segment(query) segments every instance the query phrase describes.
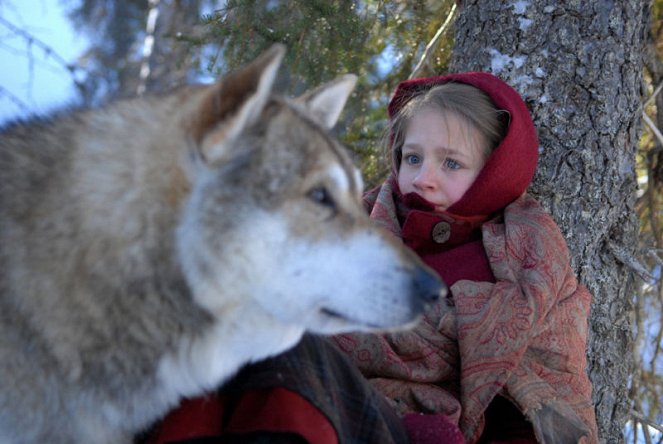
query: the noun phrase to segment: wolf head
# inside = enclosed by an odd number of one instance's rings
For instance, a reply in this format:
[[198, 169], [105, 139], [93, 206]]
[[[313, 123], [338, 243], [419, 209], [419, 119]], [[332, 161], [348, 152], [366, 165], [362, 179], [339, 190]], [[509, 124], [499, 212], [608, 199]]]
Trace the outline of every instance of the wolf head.
[[348, 75], [292, 101], [276, 97], [270, 92], [284, 49], [278, 45], [245, 68], [208, 87], [187, 87], [165, 95], [118, 101], [100, 109], [81, 110], [11, 125], [0, 131], [0, 442], [132, 442], [129, 437], [164, 415], [182, 396], [194, 396], [217, 387], [246, 363], [274, 355], [296, 344], [305, 330], [329, 334], [358, 330], [388, 329], [412, 324], [441, 291], [441, 281], [396, 239], [374, 227], [360, 204], [361, 178], [345, 151], [329, 134], [356, 80]]
[[328, 132], [335, 124], [356, 81], [356, 76], [347, 75], [293, 100], [274, 97], [270, 92], [285, 48], [275, 46], [249, 66], [208, 88], [197, 103], [198, 109], [190, 123], [193, 137], [190, 173], [192, 188], [177, 235], [177, 246], [186, 277], [198, 302], [213, 313], [220, 315], [246, 305], [266, 319], [319, 333], [332, 334], [354, 330], [389, 329], [414, 323], [427, 304], [436, 300], [444, 285], [414, 254], [372, 224], [361, 204], [362, 181], [359, 173], [346, 152]]

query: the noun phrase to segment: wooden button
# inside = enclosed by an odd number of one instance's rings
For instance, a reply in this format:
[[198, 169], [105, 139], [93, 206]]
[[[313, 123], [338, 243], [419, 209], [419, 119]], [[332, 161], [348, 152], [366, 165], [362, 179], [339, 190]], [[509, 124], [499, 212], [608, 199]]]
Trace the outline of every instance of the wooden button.
[[443, 221], [436, 224], [433, 228], [432, 233], [432, 237], [434, 241], [439, 244], [444, 243], [448, 241], [451, 235], [451, 227], [449, 223]]

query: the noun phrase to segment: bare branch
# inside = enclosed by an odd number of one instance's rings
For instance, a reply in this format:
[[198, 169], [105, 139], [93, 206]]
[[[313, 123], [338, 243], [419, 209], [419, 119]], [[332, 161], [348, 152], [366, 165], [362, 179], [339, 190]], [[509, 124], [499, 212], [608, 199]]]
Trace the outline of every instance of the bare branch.
[[657, 253], [662, 250], [660, 250], [653, 248], [649, 248], [647, 251], [647, 255], [654, 259], [658, 264], [663, 266], [663, 258]]
[[661, 432], [663, 432], [663, 425], [654, 423], [645, 417], [640, 413], [632, 409], [631, 414], [635, 419], [643, 424], [653, 428]]
[[656, 88], [652, 94], [645, 102], [642, 108], [646, 108], [657, 96], [663, 88], [663, 82], [661, 82]]
[[642, 279], [646, 282], [649, 282], [654, 279], [654, 278], [644, 265], [636, 258], [625, 250], [623, 247], [616, 244], [612, 242], [608, 242], [608, 246], [610, 250], [617, 259], [623, 264], [631, 268]]
[[24, 113], [28, 113], [30, 109], [28, 105], [22, 100], [13, 94], [8, 90], [0, 85], [0, 97], [5, 96]]
[[663, 145], [663, 135], [654, 122], [649, 117], [644, 111], [643, 113], [643, 119], [654, 135], [657, 139], [660, 144]]
[[42, 50], [45, 55], [51, 58], [72, 74], [73, 81], [77, 83], [76, 77], [73, 75], [78, 67], [69, 63], [49, 45], [24, 30], [13, 24], [4, 18], [0, 16], [0, 24], [10, 30], [14, 34], [19, 36], [24, 39], [29, 46], [35, 46]]
[[[31, 86], [34, 79], [36, 61], [33, 52], [33, 48], [39, 49], [43, 54], [45, 60], [49, 59], [55, 62], [55, 65], [47, 63], [43, 63], [44, 68], [57, 72], [58, 65], [63, 70], [68, 72], [71, 80], [76, 89], [82, 93], [85, 89], [85, 82], [79, 79], [87, 77], [80, 74], [87, 72], [86, 70], [76, 63], [70, 63], [48, 44], [21, 28], [15, 25], [6, 19], [0, 16], [0, 27], [5, 27], [12, 36], [17, 36], [25, 42], [28, 74], [27, 83]], [[24, 111], [29, 111], [29, 107], [22, 101], [5, 89], [1, 92]], [[11, 46], [7, 45], [7, 38], [3, 38], [3, 45], [4, 50], [16, 53]]]
[[413, 70], [409, 77], [411, 79], [417, 77], [422, 71], [424, 66], [428, 61], [439, 42], [439, 41], [444, 34], [455, 15], [456, 9], [456, 2], [454, 2], [446, 19], [426, 47], [419, 61]]

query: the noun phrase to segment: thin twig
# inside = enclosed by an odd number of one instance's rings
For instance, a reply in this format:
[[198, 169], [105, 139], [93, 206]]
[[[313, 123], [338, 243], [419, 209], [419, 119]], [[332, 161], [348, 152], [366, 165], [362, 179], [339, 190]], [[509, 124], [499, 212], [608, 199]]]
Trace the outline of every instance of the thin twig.
[[[652, 374], [656, 374], [656, 364], [658, 360], [659, 354], [661, 350], [661, 345], [663, 341], [663, 329], [659, 325], [658, 331], [656, 337], [652, 343], [654, 347], [649, 364], [650, 366], [650, 371]], [[659, 301], [653, 302], [654, 303], [658, 302], [663, 304], [663, 288], [659, 281], [658, 290], [658, 297]]]
[[629, 267], [641, 277], [645, 282], [649, 282], [655, 278], [653, 276], [639, 260], [629, 253], [622, 247], [612, 242], [608, 242], [608, 246], [610, 250], [617, 259], [623, 264]]
[[454, 2], [448, 15], [445, 21], [438, 30], [426, 47], [419, 61], [413, 70], [409, 77], [410, 79], [414, 78], [419, 75], [424, 65], [429, 58], [432, 53], [435, 49], [439, 41], [444, 34], [447, 28], [455, 14], [456, 10], [456, 3]]
[[643, 114], [643, 119], [654, 135], [657, 139], [660, 144], [663, 145], [663, 133], [658, 129], [656, 125], [651, 119], [644, 111]]
[[0, 97], [4, 96], [6, 97], [23, 112], [26, 113], [30, 111], [30, 107], [22, 100], [13, 94], [4, 87], [0, 86]]
[[[13, 33], [20, 36], [30, 45], [34, 45], [40, 48], [46, 56], [52, 58], [61, 65], [68, 71], [72, 73], [75, 71], [76, 67], [69, 63], [50, 46], [34, 36], [13, 24], [4, 18], [0, 16], [0, 24], [8, 28]], [[76, 82], [75, 77], [74, 80]]]
[[645, 108], [653, 101], [663, 88], [663, 82], [661, 82], [656, 88], [652, 94], [645, 102], [643, 108]]
[[648, 419], [643, 415], [635, 410], [631, 410], [631, 415], [636, 419], [643, 424], [653, 428], [657, 430], [658, 431], [663, 432], [663, 425], [657, 424], [653, 422]]
[[663, 259], [658, 253], [659, 249], [654, 248], [650, 248], [648, 249], [647, 250], [647, 255], [653, 259], [654, 259], [654, 261], [663, 266]]

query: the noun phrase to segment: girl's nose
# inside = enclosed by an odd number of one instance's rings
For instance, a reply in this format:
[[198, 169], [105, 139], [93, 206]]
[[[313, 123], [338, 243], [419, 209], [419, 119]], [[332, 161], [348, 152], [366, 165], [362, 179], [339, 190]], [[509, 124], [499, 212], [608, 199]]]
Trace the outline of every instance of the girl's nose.
[[416, 188], [423, 189], [432, 189], [436, 187], [436, 182], [435, 178], [434, 169], [428, 164], [424, 163], [419, 170], [412, 183]]

